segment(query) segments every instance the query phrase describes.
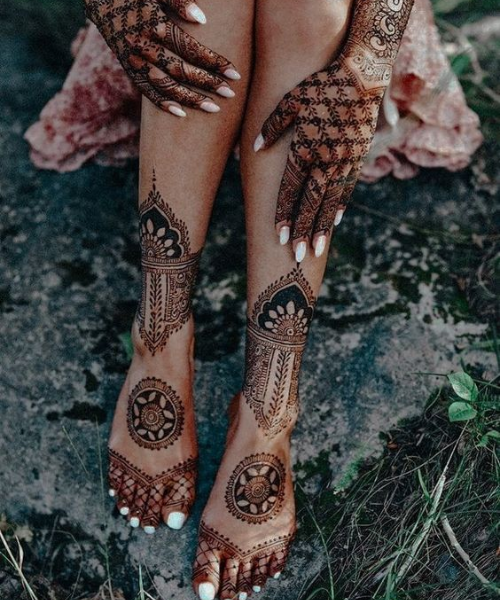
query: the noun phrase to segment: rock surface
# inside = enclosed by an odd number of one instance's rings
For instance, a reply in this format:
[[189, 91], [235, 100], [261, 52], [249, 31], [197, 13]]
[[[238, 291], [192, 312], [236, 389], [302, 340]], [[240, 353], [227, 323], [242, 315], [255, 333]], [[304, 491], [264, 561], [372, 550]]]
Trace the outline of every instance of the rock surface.
[[[0, 38], [0, 195], [0, 313], [0, 388], [2, 392], [0, 508], [9, 523], [25, 524], [34, 535], [27, 558], [40, 565], [41, 574], [69, 588], [78, 580], [90, 595], [108, 578], [132, 600], [138, 591], [139, 564], [150, 593], [163, 599], [191, 600], [190, 569], [196, 542], [196, 525], [221, 455], [227, 420], [220, 418], [242, 379], [245, 302], [244, 227], [237, 163], [230, 164], [220, 190], [202, 263], [195, 305], [198, 327], [196, 384], [202, 475], [195, 511], [186, 528], [176, 535], [164, 528], [150, 538], [125, 526], [105, 494], [106, 443], [115, 401], [128, 366], [123, 338], [130, 328], [139, 291], [139, 271], [136, 211], [137, 164], [121, 169], [90, 166], [75, 173], [61, 175], [33, 169], [22, 134], [61, 83], [61, 74], [50, 70], [21, 36], [6, 32]], [[461, 358], [486, 370], [492, 357], [467, 348], [485, 334], [488, 325], [470, 311], [460, 285], [500, 230], [500, 209], [497, 197], [500, 151], [490, 147], [481, 151], [474, 168], [454, 175], [436, 169], [406, 183], [388, 180], [372, 186], [360, 185], [335, 241], [303, 367], [301, 382], [302, 416], [293, 440], [297, 479], [310, 495], [341, 474], [354, 460], [378, 449], [378, 434], [402, 418], [418, 413], [441, 379], [417, 374], [421, 372], [444, 373], [459, 367]], [[300, 534], [288, 571], [280, 584], [271, 583], [263, 598], [299, 598], [301, 588], [325, 562], [319, 542]]]

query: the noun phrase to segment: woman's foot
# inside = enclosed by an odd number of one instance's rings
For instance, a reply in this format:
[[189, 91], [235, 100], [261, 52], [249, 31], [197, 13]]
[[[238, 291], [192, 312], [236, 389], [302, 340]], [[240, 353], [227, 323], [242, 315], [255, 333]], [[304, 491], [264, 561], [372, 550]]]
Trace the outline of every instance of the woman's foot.
[[252, 424], [256, 422], [251, 409], [245, 402], [243, 396], [239, 395], [233, 401], [231, 409], [231, 424], [227, 439], [226, 450], [212, 491], [200, 524], [198, 548], [193, 575], [194, 588], [201, 600], [211, 600], [217, 596], [222, 599], [235, 599], [244, 600], [254, 592], [260, 592], [268, 578], [279, 578], [285, 564], [289, 547], [295, 532], [295, 506], [290, 464], [290, 431], [289, 427], [273, 438], [267, 437]]

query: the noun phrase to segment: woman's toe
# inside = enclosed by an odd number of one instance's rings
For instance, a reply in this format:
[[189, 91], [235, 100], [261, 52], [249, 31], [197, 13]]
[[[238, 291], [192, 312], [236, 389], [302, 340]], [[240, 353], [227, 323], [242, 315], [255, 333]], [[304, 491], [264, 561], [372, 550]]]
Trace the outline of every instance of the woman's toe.
[[155, 529], [159, 526], [161, 519], [161, 515], [163, 500], [164, 487], [160, 484], [156, 484], [153, 488], [150, 489], [141, 519], [141, 525], [146, 533], [154, 533]]
[[244, 600], [251, 595], [252, 591], [252, 563], [250, 562], [240, 564], [238, 576], [238, 581], [237, 585], [239, 592], [239, 596], [238, 600]]
[[269, 569], [268, 564], [269, 558], [268, 556], [265, 556], [255, 559], [254, 564], [252, 580], [252, 588], [253, 592], [258, 593], [262, 590], [266, 583], [268, 577]]
[[198, 595], [201, 600], [214, 600], [216, 593], [216, 589], [214, 585], [210, 582], [201, 582], [198, 587]]
[[220, 583], [220, 564], [221, 558], [220, 553], [212, 549], [205, 540], [200, 540], [197, 551], [196, 558], [193, 569], [193, 587], [200, 600], [212, 600], [218, 592]]
[[231, 600], [237, 597], [238, 587], [238, 581], [239, 563], [234, 559], [230, 558], [225, 561], [222, 571], [220, 591], [219, 595], [222, 600]]
[[181, 511], [176, 506], [176, 509], [168, 509], [168, 507], [164, 507], [162, 514], [163, 520], [170, 529], [176, 530], [180, 530], [183, 526], [187, 519], [187, 514]]

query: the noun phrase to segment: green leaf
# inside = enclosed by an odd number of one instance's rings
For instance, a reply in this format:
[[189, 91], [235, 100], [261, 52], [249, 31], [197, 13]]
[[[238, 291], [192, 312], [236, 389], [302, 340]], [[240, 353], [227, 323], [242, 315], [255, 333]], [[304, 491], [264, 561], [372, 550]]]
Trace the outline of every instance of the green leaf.
[[500, 441], [500, 432], [495, 430], [489, 430], [485, 435], [489, 438]]
[[476, 418], [477, 412], [471, 405], [466, 402], [457, 401], [452, 403], [449, 407], [448, 412], [450, 422], [467, 421]]
[[132, 359], [134, 352], [131, 336], [132, 335], [128, 332], [124, 333], [123, 333], [118, 336], [121, 342], [126, 354], [128, 360], [132, 360]]
[[464, 372], [458, 372], [448, 375], [448, 378], [456, 394], [461, 398], [472, 402], [476, 400], [478, 395], [478, 389], [476, 384], [468, 374]]

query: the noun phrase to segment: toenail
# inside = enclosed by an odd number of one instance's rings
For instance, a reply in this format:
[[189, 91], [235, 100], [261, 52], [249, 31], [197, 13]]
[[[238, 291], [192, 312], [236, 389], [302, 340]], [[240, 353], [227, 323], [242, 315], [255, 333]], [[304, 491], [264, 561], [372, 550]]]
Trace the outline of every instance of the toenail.
[[175, 530], [181, 529], [183, 525], [186, 520], [185, 514], [181, 512], [172, 512], [168, 517], [167, 521], [167, 525], [171, 528]]
[[261, 590], [262, 589], [261, 586], [255, 585], [256, 586], [252, 586], [254, 587], [252, 588], [255, 593], [259, 593]]
[[110, 497], [115, 497], [116, 495], [116, 491], [114, 489], [110, 489], [109, 488], [108, 493]]
[[279, 579], [281, 576], [281, 572], [278, 572], [274, 574], [273, 578], [275, 579]]
[[150, 535], [155, 533], [155, 527], [151, 526], [145, 526], [143, 529], [146, 534], [150, 534]]
[[198, 592], [200, 599], [201, 600], [214, 600], [215, 596], [215, 588], [211, 583], [207, 582], [199, 585]]
[[248, 596], [249, 595], [245, 592], [241, 592], [238, 597], [238, 600], [247, 600]]
[[120, 507], [119, 513], [124, 516], [128, 515], [129, 512], [129, 508], [125, 506], [121, 508]]
[[130, 520], [130, 526], [134, 528], [136, 528], [138, 527], [140, 522], [138, 517], [132, 517]]

